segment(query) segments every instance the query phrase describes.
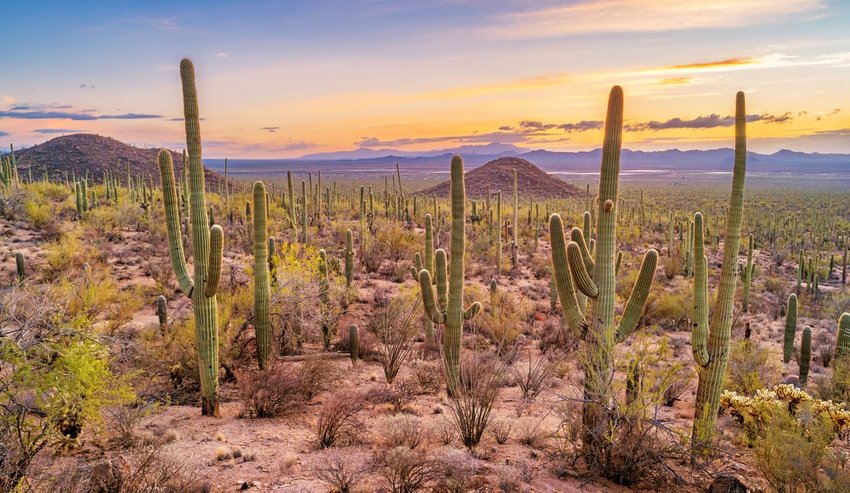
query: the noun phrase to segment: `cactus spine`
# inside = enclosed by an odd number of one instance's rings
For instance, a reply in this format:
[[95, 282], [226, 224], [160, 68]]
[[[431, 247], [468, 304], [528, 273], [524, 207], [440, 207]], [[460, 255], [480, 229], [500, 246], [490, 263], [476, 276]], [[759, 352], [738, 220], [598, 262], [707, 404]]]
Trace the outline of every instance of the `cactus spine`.
[[755, 266], [753, 262], [753, 251], [754, 243], [753, 236], [751, 233], [748, 238], [748, 246], [747, 263], [742, 272], [743, 289], [742, 296], [742, 311], [746, 314], [749, 310], [749, 295]]
[[[620, 86], [614, 86], [609, 97], [598, 195], [597, 236], [592, 258], [582, 252], [587, 252], [581, 231], [574, 227], [571, 233], [573, 240], [566, 244], [562, 219], [557, 213], [550, 217], [550, 231], [553, 267], [557, 285], [557, 291], [568, 326], [574, 333], [588, 341], [588, 354], [585, 363], [585, 376], [583, 423], [587, 432], [584, 437], [584, 452], [592, 459], [606, 453], [607, 447], [604, 437], [609, 427], [611, 417], [608, 411], [612, 397], [610, 383], [613, 370], [613, 347], [616, 341], [623, 339], [636, 329], [654, 278], [658, 255], [654, 249], [647, 250], [636, 282], [619, 323], [615, 321], [616, 292], [615, 288], [617, 208], [619, 181], [619, 170], [623, 120], [623, 94]], [[591, 300], [589, 312], [585, 315], [577, 299], [576, 288]]]
[[253, 186], [254, 213], [253, 217], [254, 267], [254, 323], [256, 338], [258, 363], [260, 369], [264, 369], [269, 361], [271, 345], [271, 332], [269, 320], [270, 281], [269, 270], [269, 256], [267, 230], [266, 189], [262, 181], [256, 181]]
[[699, 312], [692, 335], [693, 355], [699, 371], [699, 377], [692, 440], [695, 450], [703, 446], [715, 430], [721, 392], [728, 359], [734, 303], [738, 251], [740, 247], [746, 165], [746, 126], [745, 97], [743, 92], [738, 92], [736, 98], [735, 139], [735, 158], [731, 196], [726, 218], [726, 234], [724, 244], [724, 257], [720, 277], [718, 294], [709, 324], [708, 317], [706, 277], [707, 262], [704, 256], [702, 223], [701, 218], [697, 227], [698, 238], [695, 242], [696, 256], [700, 261], [695, 264], [702, 272], [699, 279], [695, 279], [695, 313]]
[[459, 156], [453, 156], [451, 163], [451, 216], [450, 265], [447, 273], [446, 266], [446, 252], [439, 248], [436, 253], [435, 271], [438, 299], [435, 303], [430, 272], [424, 269], [419, 272], [419, 280], [425, 312], [432, 322], [446, 325], [443, 334], [443, 355], [448, 388], [451, 393], [458, 383], [462, 342], [463, 321], [472, 319], [481, 309], [480, 303], [475, 302], [464, 311], [463, 306], [465, 231], [465, 191], [463, 159]]
[[196, 345], [198, 349], [202, 408], [202, 415], [219, 416], [218, 389], [218, 359], [217, 310], [216, 295], [220, 278], [223, 240], [223, 229], [218, 225], [208, 226], [205, 199], [204, 169], [202, 163], [198, 103], [193, 64], [189, 59], [182, 59], [180, 67], [184, 105], [184, 120], [188, 152], [191, 226], [194, 268], [194, 276], [190, 277], [183, 251], [180, 228], [179, 207], [175, 185], [174, 168], [170, 152], [162, 149], [159, 153], [159, 164], [171, 261], [181, 290], [192, 299], [195, 322]]
[[812, 331], [810, 327], [806, 326], [802, 332], [800, 352], [799, 375], [800, 387], [803, 388], [806, 386], [810, 365], [811, 355], [811, 345]]
[[792, 293], [788, 299], [786, 313], [786, 317], [784, 333], [783, 356], [783, 363], [788, 363], [791, 359], [793, 352], [793, 346], [796, 333], [797, 321], [797, 308], [798, 300], [796, 295]]

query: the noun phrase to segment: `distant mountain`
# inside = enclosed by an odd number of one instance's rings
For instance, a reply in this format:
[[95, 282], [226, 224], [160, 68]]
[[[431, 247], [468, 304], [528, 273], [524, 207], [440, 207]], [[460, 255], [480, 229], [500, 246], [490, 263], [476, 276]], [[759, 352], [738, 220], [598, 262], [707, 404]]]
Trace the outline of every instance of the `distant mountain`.
[[[154, 183], [159, 183], [159, 170], [157, 158], [159, 149], [134, 147], [123, 143], [115, 139], [98, 135], [81, 133], [62, 136], [32, 147], [15, 151], [20, 177], [27, 177], [31, 168], [33, 179], [41, 178], [46, 170], [52, 178], [64, 177], [67, 172], [69, 179], [73, 174], [80, 178], [88, 173], [95, 181], [100, 181], [107, 170], [125, 180], [128, 168], [135, 175], [152, 179]], [[171, 151], [176, 175], [181, 172], [183, 164], [182, 152]], [[208, 187], [216, 185], [220, 175], [207, 169], [205, 176]]]
[[[517, 171], [517, 186], [520, 196], [540, 198], [562, 197], [579, 195], [581, 191], [572, 185], [547, 173], [525, 159], [513, 157], [501, 157], [465, 173], [466, 191], [468, 198], [479, 198], [486, 197], [488, 191], [492, 193], [501, 190], [504, 201], [513, 196], [513, 171]], [[421, 192], [426, 195], [448, 196], [451, 182], [447, 181]]]
[[298, 159], [305, 160], [352, 160], [399, 157], [404, 158], [432, 157], [436, 155], [449, 155], [458, 154], [466, 156], [471, 155], [478, 155], [494, 157], [517, 155], [528, 151], [528, 149], [521, 148], [511, 144], [491, 143], [479, 145], [468, 145], [447, 149], [431, 151], [403, 151], [392, 149], [375, 149], [364, 147], [355, 150], [308, 154]]

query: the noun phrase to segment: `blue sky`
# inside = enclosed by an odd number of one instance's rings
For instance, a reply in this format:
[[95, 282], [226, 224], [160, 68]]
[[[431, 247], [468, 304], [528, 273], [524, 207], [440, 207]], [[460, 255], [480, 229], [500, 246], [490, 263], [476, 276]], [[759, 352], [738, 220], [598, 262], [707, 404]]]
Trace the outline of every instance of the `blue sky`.
[[2, 44], [0, 48], [0, 137], [27, 146], [67, 132], [97, 132], [139, 145], [182, 147], [181, 104], [177, 65], [184, 55], [194, 59], [198, 76], [207, 156], [282, 157], [355, 148], [363, 144], [417, 151], [500, 141], [530, 148], [587, 149], [598, 146], [607, 91], [614, 83], [625, 87], [628, 148], [717, 148], [731, 143], [728, 119], [737, 89], [747, 91], [751, 147], [768, 153], [785, 147], [809, 151], [850, 152], [850, 96], [846, 89], [850, 68], [850, 2], [822, 0], [725, 0], [720, 2], [595, 0], [563, 2], [451, 0], [428, 2], [350, 1], [295, 1], [7, 2]]

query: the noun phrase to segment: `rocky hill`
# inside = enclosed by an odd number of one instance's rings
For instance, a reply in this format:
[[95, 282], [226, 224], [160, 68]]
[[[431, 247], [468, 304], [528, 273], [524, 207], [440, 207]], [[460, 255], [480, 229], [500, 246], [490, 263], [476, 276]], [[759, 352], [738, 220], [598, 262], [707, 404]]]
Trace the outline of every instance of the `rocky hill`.
[[[133, 147], [112, 138], [93, 134], [73, 134], [59, 137], [29, 148], [15, 151], [20, 177], [27, 177], [31, 167], [33, 179], [39, 178], [47, 171], [52, 178], [64, 177], [66, 172], [70, 178], [72, 172], [78, 176], [84, 176], [88, 170], [89, 177], [99, 182], [106, 170], [123, 179], [126, 175], [128, 167], [134, 175], [150, 178], [155, 183], [159, 183], [159, 171], [157, 159], [158, 149]], [[179, 175], [183, 165], [182, 152], [171, 151], [175, 167], [175, 172]], [[218, 174], [207, 169], [205, 175], [208, 187], [215, 186], [220, 178]]]
[[[582, 193], [578, 188], [544, 171], [525, 159], [514, 157], [501, 157], [465, 173], [465, 180], [467, 196], [471, 198], [481, 198], [485, 196], [488, 189], [492, 192], [499, 190], [503, 191], [503, 196], [510, 196], [513, 192], [513, 170], [517, 170], [517, 184], [520, 197], [551, 198], [574, 196]], [[447, 181], [421, 192], [427, 195], [447, 196], [451, 185]]]

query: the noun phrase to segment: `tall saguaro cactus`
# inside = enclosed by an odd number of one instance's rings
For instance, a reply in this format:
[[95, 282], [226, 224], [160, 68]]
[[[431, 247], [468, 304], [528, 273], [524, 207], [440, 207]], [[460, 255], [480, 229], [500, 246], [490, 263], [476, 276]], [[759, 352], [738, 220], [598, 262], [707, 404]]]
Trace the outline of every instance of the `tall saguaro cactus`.
[[692, 439], [695, 451], [702, 447], [714, 431], [728, 358], [733, 316], [738, 253], [740, 248], [746, 166], [746, 126], [745, 97], [743, 92], [739, 92], [736, 97], [735, 138], [735, 158], [730, 205], [727, 212], [723, 262], [719, 282], [719, 289], [710, 322], [708, 316], [708, 303], [706, 275], [707, 263], [704, 253], [702, 214], [695, 214], [695, 247], [697, 272], [694, 283], [696, 321], [692, 334], [693, 355], [699, 371], [699, 379]]
[[258, 363], [260, 370], [265, 368], [269, 360], [271, 344], [271, 332], [269, 320], [270, 281], [269, 270], [269, 255], [267, 231], [266, 187], [261, 181], [256, 181], [253, 186], [254, 215], [253, 220], [254, 229], [253, 233], [254, 251], [254, 323], [256, 338]]
[[[553, 267], [558, 296], [567, 322], [571, 330], [588, 341], [588, 353], [584, 363], [585, 377], [583, 423], [585, 427], [584, 446], [585, 454], [597, 459], [607, 451], [606, 438], [612, 418], [609, 413], [612, 396], [611, 377], [614, 370], [613, 359], [614, 344], [623, 339], [636, 329], [655, 275], [658, 257], [656, 250], [650, 249], [645, 253], [635, 285], [619, 322], [615, 321], [616, 288], [615, 283], [617, 247], [616, 243], [620, 155], [623, 123], [623, 91], [616, 85], [609, 95], [598, 195], [598, 211], [596, 215], [596, 241], [592, 256], [586, 246], [581, 231], [574, 227], [571, 233], [572, 241], [566, 243], [563, 221], [557, 213], [550, 217], [550, 227]], [[591, 301], [587, 314], [578, 300], [576, 288]]]
[[748, 238], [748, 247], [747, 262], [745, 267], [743, 267], [742, 274], [743, 289], [742, 294], [742, 311], [746, 314], [749, 310], [749, 295], [755, 267], [753, 260], [754, 239], [751, 233]]
[[788, 363], [791, 359], [793, 352], [793, 348], [797, 325], [797, 306], [798, 302], [797, 295], [792, 293], [789, 297], [787, 302], [786, 317], [784, 332], [783, 357], [783, 363]]
[[170, 257], [181, 291], [192, 299], [195, 322], [196, 343], [198, 350], [201, 393], [202, 415], [219, 416], [218, 387], [218, 360], [217, 310], [216, 295], [220, 279], [223, 244], [223, 231], [220, 225], [208, 226], [203, 165], [202, 161], [198, 103], [193, 64], [189, 59], [182, 59], [180, 66], [184, 104], [185, 128], [188, 154], [191, 226], [194, 271], [191, 277], [184, 257], [180, 224], [179, 205], [176, 192], [174, 168], [170, 152], [162, 149], [159, 153], [159, 164], [163, 193]]
[[465, 189], [463, 159], [459, 156], [453, 156], [451, 163], [451, 218], [450, 263], [447, 273], [445, 249], [438, 249], [435, 254], [435, 274], [438, 297], [436, 302], [432, 286], [431, 273], [425, 269], [420, 270], [418, 275], [426, 315], [436, 324], [445, 324], [442, 341], [448, 389], [451, 393], [458, 383], [462, 342], [463, 322], [476, 316], [481, 309], [480, 302], [474, 302], [464, 311], [463, 306], [465, 234]]

